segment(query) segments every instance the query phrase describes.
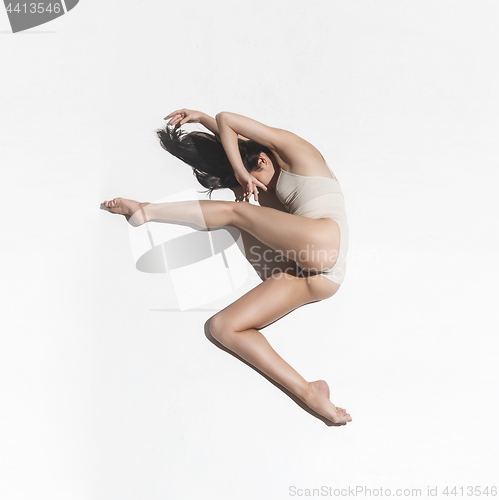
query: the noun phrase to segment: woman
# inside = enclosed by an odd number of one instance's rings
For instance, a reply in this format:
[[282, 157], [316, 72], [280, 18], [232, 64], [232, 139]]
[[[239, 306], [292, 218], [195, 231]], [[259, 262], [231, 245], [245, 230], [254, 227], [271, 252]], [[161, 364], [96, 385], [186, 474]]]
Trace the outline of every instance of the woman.
[[[304, 304], [326, 299], [334, 295], [343, 281], [348, 240], [348, 229], [341, 188], [318, 150], [305, 140], [286, 130], [270, 127], [244, 116], [227, 112], [218, 113], [215, 119], [201, 112], [181, 108], [168, 114], [169, 123], [157, 133], [164, 148], [191, 166], [199, 182], [210, 191], [241, 185], [244, 190], [243, 200], [249, 201], [252, 194], [258, 202], [258, 188], [275, 190], [277, 196], [290, 213], [254, 204], [207, 200], [163, 203], [145, 203], [119, 198], [104, 202], [100, 208], [123, 215], [135, 226], [151, 221], [177, 223], [192, 223], [204, 229], [232, 224], [246, 231], [271, 248], [296, 262], [305, 273], [277, 272], [213, 317], [210, 324], [210, 332], [214, 338], [290, 391], [316, 412], [335, 424], [343, 425], [352, 420], [350, 414], [330, 401], [328, 384], [323, 380], [308, 382], [276, 353], [259, 330]], [[200, 123], [215, 135], [197, 131], [182, 135], [178, 128], [185, 123]]]

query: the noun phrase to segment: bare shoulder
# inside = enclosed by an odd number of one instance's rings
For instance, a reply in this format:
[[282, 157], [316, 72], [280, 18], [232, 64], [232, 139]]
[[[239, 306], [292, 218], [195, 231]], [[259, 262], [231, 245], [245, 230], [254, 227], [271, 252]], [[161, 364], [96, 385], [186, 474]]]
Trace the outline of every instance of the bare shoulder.
[[323, 156], [316, 147], [306, 140], [294, 133], [284, 129], [276, 129], [275, 134], [276, 138], [274, 142], [275, 146], [273, 151], [278, 161], [282, 162], [280, 167], [299, 175], [322, 176], [330, 176], [330, 170]]
[[273, 152], [280, 167], [298, 175], [321, 176], [331, 176], [330, 171], [323, 156], [316, 147], [296, 134], [284, 129], [269, 126], [246, 116], [231, 112], [223, 111], [217, 114], [215, 118], [219, 127], [227, 126], [237, 133], [239, 138], [243, 140], [249, 139], [269, 148]]

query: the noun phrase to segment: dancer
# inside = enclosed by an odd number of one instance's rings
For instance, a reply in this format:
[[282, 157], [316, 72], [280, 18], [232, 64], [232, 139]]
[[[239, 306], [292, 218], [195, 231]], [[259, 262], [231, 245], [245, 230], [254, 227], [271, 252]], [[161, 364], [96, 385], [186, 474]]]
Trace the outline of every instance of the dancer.
[[[320, 152], [310, 143], [289, 131], [268, 126], [245, 116], [229, 112], [220, 112], [213, 118], [204, 113], [183, 108], [167, 115], [168, 124], [157, 132], [162, 147], [191, 166], [198, 180], [211, 194], [213, 190], [234, 187], [240, 184], [244, 190], [243, 199], [238, 202], [209, 200], [153, 203], [117, 198], [102, 203], [100, 208], [125, 216], [130, 224], [137, 226], [148, 222], [191, 223], [203, 229], [232, 225], [246, 231], [271, 248], [296, 262], [302, 272], [278, 271], [214, 316], [210, 324], [210, 332], [216, 340], [293, 393], [312, 409], [333, 423], [343, 425], [352, 420], [350, 414], [330, 401], [329, 387], [325, 380], [307, 381], [274, 350], [259, 330], [272, 323], [302, 305], [330, 298], [339, 290], [344, 278], [348, 245], [348, 227], [341, 187]], [[288, 212], [249, 203], [251, 195], [258, 203], [258, 188], [274, 191]], [[200, 123], [212, 133], [196, 131], [187, 134], [179, 128], [186, 123]]]

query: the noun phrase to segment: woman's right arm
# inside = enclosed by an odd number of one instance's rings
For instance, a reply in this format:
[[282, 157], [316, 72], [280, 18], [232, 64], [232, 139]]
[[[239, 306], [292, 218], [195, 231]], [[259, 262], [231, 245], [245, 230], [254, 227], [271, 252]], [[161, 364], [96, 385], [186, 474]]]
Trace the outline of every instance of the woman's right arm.
[[[209, 130], [220, 139], [220, 133], [216, 119], [203, 112], [191, 110], [185, 109], [175, 111], [169, 114], [165, 119], [173, 117], [169, 124], [171, 127], [179, 123], [179, 126], [189, 122], [194, 123], [199, 123]], [[237, 137], [243, 140], [248, 140], [247, 138], [239, 134]]]
[[220, 138], [220, 136], [218, 126], [216, 121], [215, 118], [214, 118], [210, 116], [205, 113], [201, 113], [200, 121], [199, 122], [205, 127], [213, 133]]
[[256, 202], [258, 200], [258, 191], [256, 186], [259, 186], [266, 191], [268, 188], [246, 170], [239, 152], [238, 139], [248, 140], [230, 127], [226, 127], [225, 120], [219, 120], [220, 112], [215, 119], [205, 113], [184, 108], [172, 112], [163, 119], [170, 119], [168, 125], [177, 127], [187, 123], [200, 123], [216, 135], [221, 143], [233, 168], [236, 179], [242, 185], [246, 196], [249, 202], [249, 196], [253, 194]]

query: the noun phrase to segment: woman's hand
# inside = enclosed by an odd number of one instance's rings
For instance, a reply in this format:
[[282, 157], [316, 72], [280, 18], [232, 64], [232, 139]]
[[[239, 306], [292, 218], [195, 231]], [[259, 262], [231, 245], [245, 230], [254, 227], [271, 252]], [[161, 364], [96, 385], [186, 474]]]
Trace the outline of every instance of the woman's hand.
[[204, 113], [198, 111], [190, 110], [185, 108], [178, 110], [174, 111], [168, 115], [163, 119], [167, 120], [168, 118], [172, 118], [167, 125], [174, 126], [180, 126], [186, 123], [199, 123]]
[[243, 188], [243, 200], [249, 201], [250, 196], [253, 194], [255, 201], [258, 202], [258, 191], [257, 187], [260, 187], [267, 191], [267, 187], [247, 171], [241, 171], [239, 172], [235, 172], [235, 176], [237, 180]]

